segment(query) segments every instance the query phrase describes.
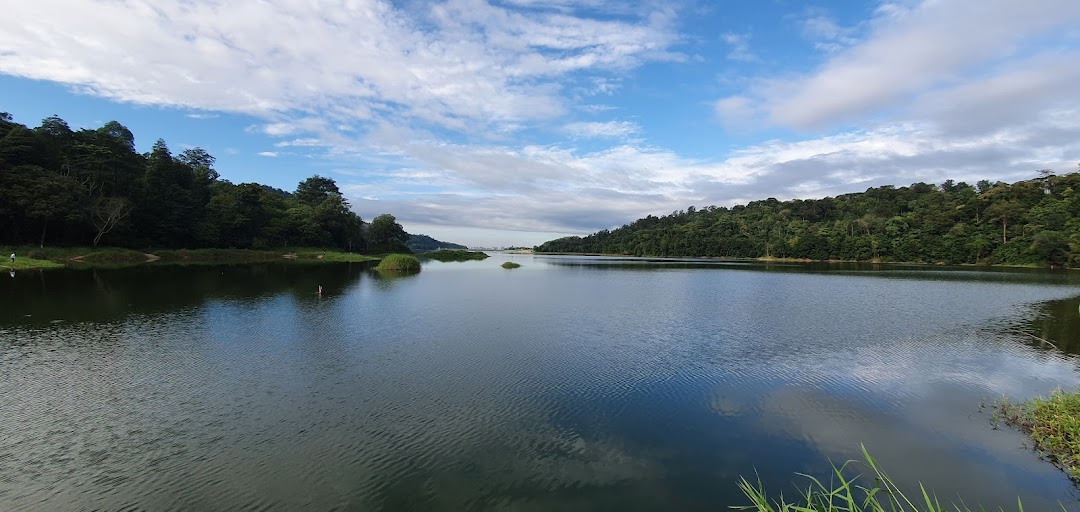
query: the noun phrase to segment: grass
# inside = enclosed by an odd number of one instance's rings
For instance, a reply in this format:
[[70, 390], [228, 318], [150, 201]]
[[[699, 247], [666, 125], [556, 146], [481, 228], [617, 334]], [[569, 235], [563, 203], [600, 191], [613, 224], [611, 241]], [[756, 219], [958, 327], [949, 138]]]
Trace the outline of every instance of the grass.
[[[22, 268], [54, 268], [66, 266], [104, 268], [124, 267], [148, 263], [163, 264], [198, 264], [249, 263], [279, 261], [320, 262], [360, 262], [375, 261], [380, 258], [367, 255], [320, 248], [301, 248], [262, 250], [242, 249], [155, 249], [137, 250], [121, 248], [57, 247], [43, 247], [24, 246], [14, 248], [17, 258], [15, 270]], [[3, 254], [9, 254], [12, 250], [9, 246]]]
[[[833, 466], [833, 475], [828, 484], [808, 475], [801, 475], [810, 482], [805, 490], [800, 490], [796, 501], [788, 501], [781, 495], [778, 499], [770, 500], [760, 480], [755, 485], [743, 477], [738, 484], [740, 488], [751, 504], [730, 507], [735, 510], [763, 512], [969, 512], [982, 509], [971, 509], [964, 505], [951, 504], [943, 506], [934, 494], [929, 492], [920, 483], [918, 496], [910, 499], [882, 469], [871, 455], [862, 447], [863, 458], [873, 478], [873, 486], [862, 484], [861, 475], [850, 476], [849, 468], [855, 465], [856, 461], [850, 461], [839, 467]], [[1019, 511], [1023, 512], [1022, 504], [1018, 498], [1017, 505]]]
[[521, 267], [521, 265], [515, 262], [506, 261], [500, 266], [505, 269], [513, 269]]
[[414, 256], [403, 254], [390, 254], [382, 258], [382, 259], [375, 269], [381, 271], [404, 272], [416, 272], [420, 271], [421, 267], [419, 260]]
[[458, 250], [448, 250], [444, 249], [420, 255], [422, 258], [431, 259], [444, 262], [457, 262], [475, 260], [484, 260], [490, 256], [486, 253], [478, 251]]
[[16, 261], [12, 264], [9, 259], [5, 259], [3, 264], [0, 267], [9, 270], [14, 270], [41, 269], [58, 268], [63, 267], [63, 265], [52, 261], [17, 256]]
[[1025, 402], [1015, 403], [1004, 397], [996, 406], [995, 418], [1026, 433], [1033, 441], [1035, 449], [1044, 457], [1065, 471], [1073, 481], [1080, 482], [1080, 391], [1068, 392], [1058, 389], [1051, 393], [1048, 398], [1038, 397]]

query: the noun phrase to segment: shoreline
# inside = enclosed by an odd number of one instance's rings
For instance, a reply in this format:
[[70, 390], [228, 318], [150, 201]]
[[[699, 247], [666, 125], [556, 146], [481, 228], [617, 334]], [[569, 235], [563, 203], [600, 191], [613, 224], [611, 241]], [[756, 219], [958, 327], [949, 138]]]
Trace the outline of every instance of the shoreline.
[[811, 263], [844, 264], [898, 265], [934, 267], [951, 267], [992, 268], [1016, 268], [1075, 271], [1080, 269], [1067, 267], [1055, 268], [1031, 264], [996, 264], [928, 262], [889, 261], [873, 260], [853, 260], [831, 259], [820, 260], [795, 258], [760, 257], [754, 258], [711, 256], [637, 256], [625, 254], [605, 253], [537, 252], [532, 250], [531, 254], [539, 255], [566, 256], [594, 256], [620, 258], [631, 258], [647, 260], [684, 260], [688, 259], [699, 260], [774, 263]]
[[50, 248], [16, 247], [16, 259], [14, 263], [7, 261], [0, 265], [10, 271], [33, 270], [46, 270], [62, 268], [84, 269], [89, 268], [120, 268], [147, 265], [197, 265], [263, 263], [273, 262], [294, 263], [306, 263], [375, 262], [381, 260], [381, 256], [311, 248], [258, 250], [252, 249], [182, 249], [140, 250], [110, 247], [94, 249], [82, 247], [58, 247]]

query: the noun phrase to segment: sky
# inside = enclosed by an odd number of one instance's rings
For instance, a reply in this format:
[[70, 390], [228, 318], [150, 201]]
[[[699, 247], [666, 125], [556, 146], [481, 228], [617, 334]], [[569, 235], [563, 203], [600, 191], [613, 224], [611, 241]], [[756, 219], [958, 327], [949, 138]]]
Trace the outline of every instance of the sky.
[[496, 0], [396, 1], [362, 0], [33, 0], [7, 4], [0, 39], [0, 108], [30, 127], [55, 114], [78, 130], [116, 120], [131, 129], [142, 152], [162, 137], [174, 152], [200, 146], [216, 157], [220, 176], [235, 183], [258, 182], [290, 191], [312, 174], [331, 177], [364, 220], [389, 212], [410, 232], [477, 247], [530, 246], [555, 238], [614, 228], [642, 217], [709, 205], [730, 206], [760, 199], [821, 198], [883, 185], [1032, 179], [1040, 169], [1075, 172], [1080, 156], [1080, 3], [1075, 0], [720, 1]]

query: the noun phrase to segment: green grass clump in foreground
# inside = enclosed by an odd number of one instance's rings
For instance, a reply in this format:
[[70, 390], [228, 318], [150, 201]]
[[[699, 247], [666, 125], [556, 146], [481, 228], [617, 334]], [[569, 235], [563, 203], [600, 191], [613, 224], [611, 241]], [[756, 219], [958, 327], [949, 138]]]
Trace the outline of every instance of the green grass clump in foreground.
[[[789, 503], [781, 494], [779, 499], [770, 501], [760, 481], [755, 486], [743, 477], [738, 485], [752, 505], [732, 506], [731, 509], [761, 512], [972, 512], [983, 508], [972, 509], [963, 504], [942, 506], [936, 497], [919, 484], [920, 494], [912, 499], [905, 495], [894, 482], [880, 467], [863, 446], [862, 454], [873, 478], [874, 487], [868, 487], [860, 482], [861, 476], [850, 477], [845, 473], [849, 466], [856, 462], [851, 461], [839, 467], [833, 466], [833, 478], [826, 484], [809, 475], [802, 475], [810, 481], [805, 491], [800, 490], [798, 499]], [[1019, 512], [1023, 512], [1023, 507], [1018, 498], [1017, 504]]]
[[391, 254], [384, 257], [376, 267], [376, 270], [384, 271], [405, 272], [412, 272], [419, 271], [421, 267], [419, 260], [413, 256], [402, 254]]
[[1051, 393], [1049, 398], [1040, 397], [1021, 403], [1014, 403], [1006, 398], [1001, 400], [997, 405], [996, 418], [1025, 432], [1034, 442], [1034, 448], [1040, 452], [1049, 460], [1064, 470], [1073, 481], [1080, 482], [1080, 391], [1068, 392], [1058, 389]]
[[444, 249], [428, 253], [422, 255], [423, 258], [432, 259], [444, 262], [455, 262], [475, 260], [483, 260], [489, 257], [486, 253], [479, 251], [457, 250], [448, 250]]
[[508, 261], [509, 262], [504, 262], [501, 266], [502, 268], [507, 269], [513, 269], [521, 267], [521, 265], [517, 263]]

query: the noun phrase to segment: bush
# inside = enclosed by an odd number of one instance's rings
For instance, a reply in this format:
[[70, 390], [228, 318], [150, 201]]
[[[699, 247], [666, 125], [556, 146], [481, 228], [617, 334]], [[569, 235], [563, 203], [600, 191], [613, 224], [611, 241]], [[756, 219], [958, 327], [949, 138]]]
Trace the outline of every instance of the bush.
[[384, 257], [375, 268], [380, 271], [409, 272], [416, 272], [420, 270], [421, 266], [419, 260], [413, 256], [402, 254], [391, 254]]
[[509, 262], [504, 262], [501, 266], [502, 268], [507, 269], [513, 269], [521, 267], [521, 265], [517, 263], [508, 261]]
[[422, 257], [436, 260], [444, 262], [457, 262], [473, 260], [482, 260], [490, 257], [486, 253], [478, 251], [458, 250], [447, 250], [443, 249], [422, 255]]

